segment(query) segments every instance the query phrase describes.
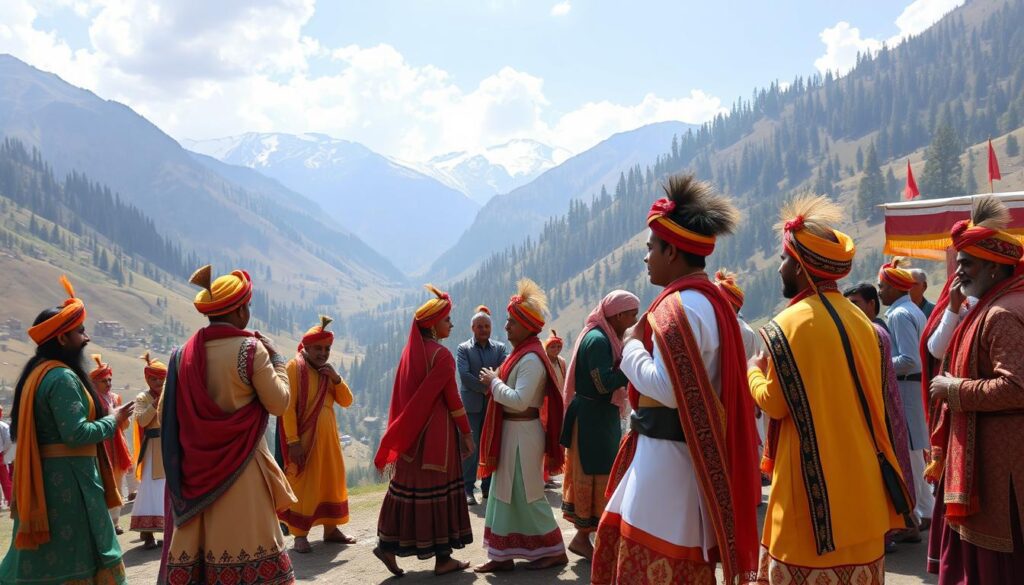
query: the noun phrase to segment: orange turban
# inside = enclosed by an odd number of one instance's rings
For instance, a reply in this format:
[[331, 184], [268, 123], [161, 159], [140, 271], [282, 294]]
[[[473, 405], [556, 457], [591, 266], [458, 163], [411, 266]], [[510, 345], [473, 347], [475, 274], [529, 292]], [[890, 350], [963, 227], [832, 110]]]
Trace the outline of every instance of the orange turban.
[[252, 294], [252, 282], [248, 272], [241, 270], [236, 270], [227, 275], [221, 276], [211, 282], [212, 268], [209, 264], [197, 269], [190, 279], [191, 283], [204, 289], [195, 295], [194, 305], [199, 312], [208, 316], [218, 316], [230, 313], [250, 301]]
[[676, 209], [676, 203], [668, 198], [663, 198], [654, 202], [648, 214], [647, 223], [649, 227], [659, 238], [688, 253], [704, 257], [708, 256], [714, 251], [716, 236], [707, 236], [687, 229], [670, 219], [670, 214]]
[[1019, 263], [1024, 253], [1024, 248], [1019, 241], [1007, 232], [977, 225], [967, 220], [961, 220], [955, 224], [951, 231], [951, 237], [955, 248], [977, 258], [1001, 264], [1014, 265]]
[[91, 358], [96, 362], [96, 368], [92, 370], [89, 374], [90, 379], [94, 381], [112, 377], [112, 370], [108, 364], [102, 362], [101, 354], [92, 354]]
[[319, 343], [326, 341], [329, 345], [333, 344], [334, 336], [332, 332], [326, 330], [327, 326], [334, 321], [330, 317], [321, 315], [319, 324], [307, 330], [302, 338], [298, 347], [298, 351], [302, 351], [305, 346]]
[[786, 251], [798, 259], [811, 275], [823, 280], [838, 280], [849, 274], [856, 249], [852, 238], [837, 230], [831, 229], [836, 241], [821, 237], [804, 228], [804, 217], [798, 216], [785, 222], [783, 244]]
[[734, 307], [738, 311], [742, 308], [744, 300], [744, 292], [735, 282], [735, 274], [724, 270], [718, 270], [715, 275], [715, 285], [722, 291], [726, 298]]
[[431, 284], [426, 284], [425, 288], [433, 293], [436, 297], [429, 300], [419, 307], [416, 312], [414, 318], [418, 327], [424, 328], [428, 328], [432, 327], [441, 321], [451, 313], [452, 305], [449, 294], [438, 289]]
[[475, 310], [474, 313], [475, 314], [479, 313], [483, 313], [487, 315], [491, 315], [491, 312], [489, 308], [485, 305], [478, 305]]
[[916, 281], [910, 271], [905, 268], [906, 263], [904, 259], [896, 257], [890, 262], [882, 265], [880, 269], [878, 277], [880, 281], [884, 281], [896, 289], [904, 292], [908, 291], [916, 285]]
[[527, 278], [523, 278], [518, 281], [518, 293], [510, 298], [507, 308], [510, 317], [522, 325], [530, 332], [536, 334], [541, 332], [545, 323], [543, 315], [547, 308], [547, 301], [545, 293], [535, 282]]
[[52, 339], [75, 330], [85, 322], [86, 312], [83, 301], [75, 297], [75, 292], [72, 285], [65, 275], [61, 275], [60, 281], [68, 295], [68, 299], [64, 301], [62, 308], [57, 314], [42, 322], [29, 328], [27, 332], [30, 337], [37, 345], [41, 345]]
[[150, 352], [147, 351], [140, 359], [143, 359], [147, 364], [144, 370], [144, 374], [146, 377], [150, 377], [162, 379], [166, 378], [168, 374], [168, 369], [167, 365], [157, 360], [151, 359]]
[[552, 328], [551, 334], [544, 342], [545, 349], [552, 345], [564, 346], [564, 340], [558, 336], [556, 331]]

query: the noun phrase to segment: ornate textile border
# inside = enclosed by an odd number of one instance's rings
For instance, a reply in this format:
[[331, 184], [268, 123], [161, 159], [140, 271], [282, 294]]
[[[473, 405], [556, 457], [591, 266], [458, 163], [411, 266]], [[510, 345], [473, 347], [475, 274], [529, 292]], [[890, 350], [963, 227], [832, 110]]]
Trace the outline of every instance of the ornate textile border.
[[762, 328], [781, 388], [800, 441], [800, 463], [818, 555], [834, 551], [836, 547], [831, 521], [828, 493], [816, 437], [812, 412], [801, 376], [794, 355], [780, 326], [773, 320]]

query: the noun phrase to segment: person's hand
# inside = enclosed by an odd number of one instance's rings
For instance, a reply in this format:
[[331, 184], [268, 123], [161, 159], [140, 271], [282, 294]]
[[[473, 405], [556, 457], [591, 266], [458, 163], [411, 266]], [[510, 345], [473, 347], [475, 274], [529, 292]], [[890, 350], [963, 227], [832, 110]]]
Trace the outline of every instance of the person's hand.
[[120, 427], [126, 423], [133, 413], [135, 405], [135, 401], [131, 401], [115, 409], [114, 414], [116, 424]]
[[642, 332], [641, 323], [639, 320], [636, 324], [630, 327], [624, 332], [622, 341], [624, 345], [630, 341], [640, 339]]
[[255, 337], [259, 340], [270, 355], [272, 357], [279, 354], [275, 345], [271, 339], [265, 336], [258, 331], [255, 332]]
[[340, 384], [342, 380], [340, 376], [332, 365], [326, 362], [323, 366], [318, 369], [319, 373], [329, 378], [334, 385]]
[[768, 363], [768, 356], [762, 349], [748, 359], [748, 370], [755, 368], [763, 372], [767, 369]]
[[465, 434], [461, 436], [461, 441], [460, 448], [462, 459], [466, 459], [472, 456], [476, 449], [475, 443], [471, 434]]
[[962, 291], [959, 277], [954, 277], [949, 289], [949, 304], [948, 309], [954, 313], [959, 313], [966, 299], [966, 295]]
[[492, 381], [498, 377], [496, 369], [491, 368], [483, 368], [480, 373], [479, 380], [484, 385], [489, 393]]
[[301, 442], [287, 445], [289, 461], [298, 465], [302, 465], [304, 458]]
[[947, 373], [934, 377], [929, 386], [929, 400], [932, 405], [948, 400], [950, 389], [959, 383], [960, 379], [952, 377]]

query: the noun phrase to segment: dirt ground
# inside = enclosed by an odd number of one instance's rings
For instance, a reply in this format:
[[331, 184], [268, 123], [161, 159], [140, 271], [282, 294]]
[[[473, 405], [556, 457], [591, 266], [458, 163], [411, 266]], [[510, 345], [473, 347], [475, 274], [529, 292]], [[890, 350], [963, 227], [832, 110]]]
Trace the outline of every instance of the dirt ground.
[[[373, 556], [378, 510], [383, 497], [383, 486], [353, 490], [350, 502], [351, 522], [344, 527], [345, 532], [357, 538], [359, 543], [348, 547], [320, 542], [321, 528], [315, 528], [310, 536], [313, 552], [304, 555], [291, 553], [297, 580], [304, 583], [354, 584], [399, 583], [444, 583], [459, 585], [495, 583], [536, 584], [563, 582], [589, 583], [590, 566], [588, 562], [570, 553], [570, 563], [560, 569], [536, 572], [518, 568], [515, 572], [488, 576], [477, 575], [469, 571], [435, 579], [432, 573], [433, 563], [412, 558], [398, 560], [407, 573], [401, 578], [392, 578], [382, 564]], [[887, 557], [887, 585], [935, 584], [936, 578], [924, 572], [926, 545], [922, 544], [901, 544], [899, 551]], [[130, 584], [155, 584], [159, 561], [159, 550], [143, 551], [136, 534], [127, 533], [120, 538]], [[480, 541], [483, 532], [483, 505], [470, 508], [476, 542], [455, 554], [456, 558], [477, 564], [486, 561]], [[567, 544], [576, 532], [562, 518], [558, 511], [561, 503], [560, 492], [548, 491], [548, 499], [555, 510]], [[127, 526], [127, 516], [121, 521]]]

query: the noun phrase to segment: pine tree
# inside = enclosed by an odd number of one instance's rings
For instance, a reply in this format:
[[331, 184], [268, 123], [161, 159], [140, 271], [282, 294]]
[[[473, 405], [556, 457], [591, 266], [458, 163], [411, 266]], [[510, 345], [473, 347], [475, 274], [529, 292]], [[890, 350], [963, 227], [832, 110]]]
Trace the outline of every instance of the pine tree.
[[963, 190], [964, 194], [974, 194], [978, 192], [978, 184], [974, 172], [975, 157], [972, 150], [968, 150], [968, 161], [964, 171]]
[[879, 166], [875, 145], [873, 143], [868, 150], [864, 166], [864, 175], [860, 182], [857, 197], [857, 204], [860, 217], [866, 218], [870, 223], [881, 219], [881, 210], [878, 206], [885, 202], [885, 182]]
[[1006, 142], [1006, 153], [1008, 157], [1017, 157], [1020, 153], [1020, 149], [1018, 141], [1013, 134], [1008, 134]]
[[962, 151], [958, 138], [951, 124], [944, 118], [935, 131], [932, 142], [926, 153], [926, 163], [921, 182], [921, 195], [928, 198], [937, 197], [947, 197], [960, 194], [961, 188], [962, 166], [960, 162], [960, 155]]

